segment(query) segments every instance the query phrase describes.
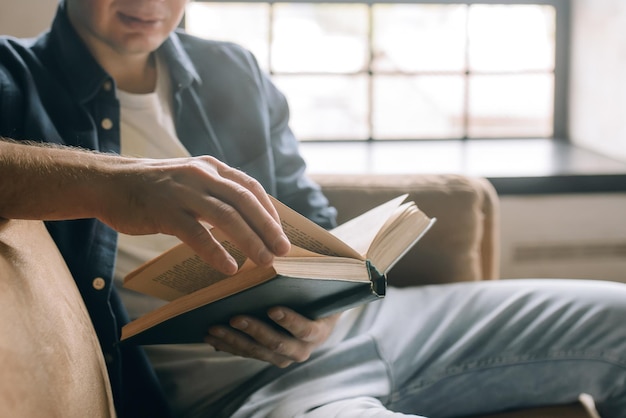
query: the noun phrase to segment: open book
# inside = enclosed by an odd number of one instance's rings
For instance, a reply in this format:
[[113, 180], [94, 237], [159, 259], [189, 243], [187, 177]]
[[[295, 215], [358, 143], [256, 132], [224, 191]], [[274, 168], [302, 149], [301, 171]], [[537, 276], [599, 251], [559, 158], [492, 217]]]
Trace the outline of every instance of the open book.
[[240, 267], [236, 275], [226, 276], [207, 264], [184, 243], [167, 251], [128, 274], [124, 281], [124, 287], [169, 301], [169, 303], [125, 325], [122, 330], [122, 341], [137, 344], [201, 343], [211, 325], [227, 322], [233, 315], [244, 314], [266, 318], [266, 311], [272, 306], [286, 306], [312, 319], [320, 318], [383, 297], [386, 289], [386, 274], [399, 259], [416, 243], [435, 221], [418, 209], [414, 202], [405, 202], [407, 195], [402, 195], [378, 206], [332, 230], [327, 231], [273, 198], [284, 230], [292, 245], [290, 253], [282, 257], [275, 257], [272, 267], [260, 267], [250, 261], [216, 229], [212, 229], [213, 234], [237, 261]]

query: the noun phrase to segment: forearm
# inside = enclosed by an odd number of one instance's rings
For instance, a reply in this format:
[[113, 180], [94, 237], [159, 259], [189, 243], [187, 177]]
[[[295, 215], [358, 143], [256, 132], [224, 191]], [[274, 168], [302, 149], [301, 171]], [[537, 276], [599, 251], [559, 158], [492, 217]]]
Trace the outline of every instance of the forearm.
[[255, 263], [265, 265], [271, 263], [274, 255], [285, 255], [289, 249], [289, 243], [281, 228], [276, 210], [261, 185], [241, 171], [232, 168], [211, 157], [201, 157], [170, 159], [139, 159], [67, 148], [0, 141], [0, 217], [9, 218], [50, 220], [96, 218], [120, 232], [137, 235], [161, 233], [176, 236], [191, 247], [206, 261], [226, 273], [231, 274], [237, 270], [237, 264], [206, 227], [206, 222], [218, 228]]
[[102, 183], [107, 177], [112, 165], [119, 164], [121, 157], [64, 147], [42, 144], [20, 143], [0, 139], [0, 217], [22, 219], [58, 220], [97, 217], [99, 204], [98, 195], [93, 191], [102, 187]]

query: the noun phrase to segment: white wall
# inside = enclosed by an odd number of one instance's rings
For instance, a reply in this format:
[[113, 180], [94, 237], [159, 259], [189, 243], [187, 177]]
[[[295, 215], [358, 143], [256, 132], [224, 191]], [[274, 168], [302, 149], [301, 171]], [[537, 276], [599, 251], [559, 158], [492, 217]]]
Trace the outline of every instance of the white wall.
[[501, 250], [501, 275], [505, 278], [551, 277], [600, 279], [626, 282], [626, 223], [623, 218], [626, 211], [626, 193], [616, 194], [509, 196], [501, 196], [502, 241]]
[[28, 37], [35, 36], [49, 27], [54, 15], [58, 2], [57, 0], [0, 0], [0, 34], [21, 37]]
[[572, 5], [572, 13], [573, 21], [572, 32], [570, 100], [570, 134], [573, 141], [577, 144], [626, 162], [626, 29], [626, 0], [573, 0]]
[[[501, 198], [502, 220], [502, 249], [501, 256], [502, 276], [509, 278], [532, 277], [561, 277], [606, 279], [626, 282], [626, 223], [623, 218], [626, 211], [626, 193], [605, 195], [599, 194], [544, 196], [505, 196]], [[572, 37], [571, 44], [569, 129], [572, 141], [578, 145], [619, 160], [626, 161], [626, 26], [626, 0], [572, 0]]]

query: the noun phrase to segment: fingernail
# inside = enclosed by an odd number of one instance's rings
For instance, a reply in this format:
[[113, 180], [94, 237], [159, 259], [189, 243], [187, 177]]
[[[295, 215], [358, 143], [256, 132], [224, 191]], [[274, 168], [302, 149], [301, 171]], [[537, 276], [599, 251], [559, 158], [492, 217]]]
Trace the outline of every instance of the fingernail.
[[274, 250], [276, 254], [284, 254], [288, 252], [290, 248], [290, 243], [288, 239], [284, 236], [281, 236], [275, 241], [274, 246]]
[[238, 268], [238, 266], [235, 260], [231, 258], [227, 258], [224, 262], [222, 267], [224, 272], [228, 274], [233, 274], [237, 272]]
[[219, 338], [223, 337], [225, 335], [225, 331], [223, 329], [219, 328], [212, 328], [210, 329], [209, 330], [209, 334]]
[[235, 320], [232, 325], [233, 327], [241, 330], [245, 330], [248, 326], [249, 325], [247, 321], [242, 319], [238, 319], [240, 320]]
[[277, 321], [278, 321], [282, 320], [285, 316], [284, 312], [281, 310], [273, 310], [268, 313], [268, 314], [272, 320]]

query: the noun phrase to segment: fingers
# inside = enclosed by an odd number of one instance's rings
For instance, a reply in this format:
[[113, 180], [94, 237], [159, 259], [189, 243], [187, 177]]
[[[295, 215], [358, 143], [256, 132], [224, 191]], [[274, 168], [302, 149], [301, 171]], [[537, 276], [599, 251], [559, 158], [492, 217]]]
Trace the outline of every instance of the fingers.
[[263, 206], [268, 213], [278, 222], [281, 222], [275, 208], [266, 192], [260, 183], [246, 174], [227, 165], [216, 159], [209, 157], [216, 168], [219, 174], [226, 178], [239, 184], [254, 194], [254, 195]]
[[[211, 157], [204, 157], [204, 161], [216, 168], [216, 175], [205, 184], [205, 190], [197, 215], [200, 220], [204, 220], [210, 223], [220, 230], [247, 255], [256, 263], [262, 265], [270, 264], [274, 255], [285, 255], [289, 250], [290, 244], [282, 229], [278, 215], [267, 194], [260, 183], [238, 170], [232, 168]], [[209, 240], [200, 229], [196, 229], [197, 239], [192, 241], [192, 246], [199, 242]]]
[[310, 320], [286, 308], [279, 307], [268, 310], [268, 315], [288, 333], [271, 326], [260, 320], [245, 316], [234, 317], [230, 322], [231, 327], [223, 326], [216, 326], [211, 328], [205, 341], [219, 350], [229, 352], [233, 354], [265, 361], [280, 367], [285, 367], [295, 362], [304, 362], [309, 358], [314, 349], [324, 342], [330, 334], [339, 315], [333, 316], [315, 321]]
[[[265, 324], [249, 319], [240, 319], [232, 322], [233, 328], [222, 326], [211, 327], [205, 341], [216, 349], [240, 356], [264, 361], [281, 368], [287, 367], [296, 361], [303, 361], [309, 358], [310, 350], [306, 345], [296, 341], [293, 337], [289, 337], [285, 334], [272, 330]], [[263, 344], [253, 338], [250, 334], [255, 335], [264, 334]], [[300, 355], [295, 359], [289, 352], [296, 352]]]
[[239, 267], [236, 261], [228, 252], [209, 230], [192, 217], [188, 216], [181, 219], [178, 223], [181, 232], [177, 234], [179, 239], [188, 245], [204, 260], [212, 266], [225, 274], [230, 275], [235, 274]]
[[280, 307], [273, 307], [268, 312], [268, 316], [279, 325], [300, 341], [315, 344], [322, 342], [328, 335], [324, 320], [312, 321], [302, 316], [291, 310]]
[[[234, 273], [233, 268], [236, 272], [236, 264], [234, 260], [221, 245], [221, 241], [228, 240], [258, 265], [268, 265], [272, 262], [274, 255], [282, 255], [286, 244], [287, 250], [289, 245], [281, 228], [262, 207], [257, 208], [259, 213], [253, 213], [254, 218], [247, 217], [236, 208], [212, 196], [203, 196], [196, 213], [183, 221], [179, 221], [174, 225], [177, 229], [176, 233], [179, 238], [197, 252], [201, 257], [212, 265], [228, 274]], [[266, 226], [261, 231], [255, 230], [254, 223], [265, 222]], [[209, 231], [200, 221], [206, 221], [216, 227]], [[253, 206], [252, 202], [246, 206]]]
[[[289, 250], [290, 244], [282, 229], [278, 215], [267, 194], [260, 183], [238, 170], [232, 168], [212, 157], [192, 157], [194, 158], [164, 160], [134, 159], [126, 160], [111, 188], [115, 192], [125, 190], [126, 199], [110, 199], [102, 206], [107, 209], [99, 218], [121, 232], [136, 234], [163, 233], [176, 236], [192, 248], [200, 257], [225, 274], [233, 274], [237, 268], [236, 263], [220, 243], [227, 239], [255, 263], [261, 265], [269, 265], [275, 255], [285, 255]], [[210, 230], [202, 223], [208, 223], [216, 228]]]
[[[99, 219], [120, 232], [135, 235], [162, 233], [176, 236], [187, 244], [212, 266], [227, 274], [236, 272], [235, 261], [219, 243], [227, 240], [258, 265], [270, 265], [274, 256], [287, 254], [291, 246], [282, 229], [278, 215], [269, 197], [260, 183], [239, 170], [232, 168], [212, 157], [200, 157], [169, 159], [142, 159], [118, 157], [106, 159], [101, 176], [97, 176], [99, 193], [90, 208]], [[205, 226], [206, 222], [215, 227], [210, 230]]]

